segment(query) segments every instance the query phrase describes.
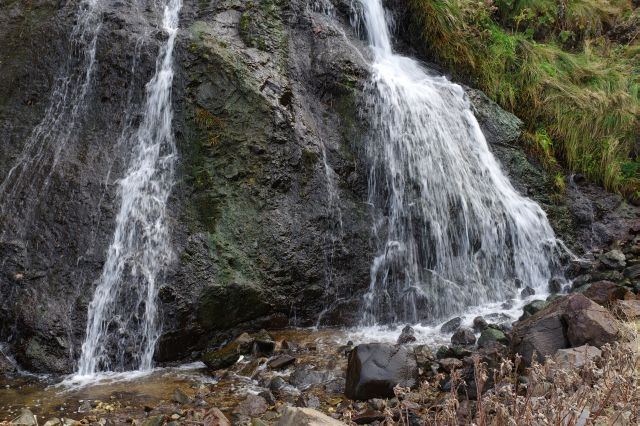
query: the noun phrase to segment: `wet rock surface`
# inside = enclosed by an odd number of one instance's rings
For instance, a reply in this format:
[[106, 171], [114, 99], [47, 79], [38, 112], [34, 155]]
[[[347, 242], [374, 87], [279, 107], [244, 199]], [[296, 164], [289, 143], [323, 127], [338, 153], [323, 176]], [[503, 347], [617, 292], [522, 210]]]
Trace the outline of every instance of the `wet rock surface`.
[[389, 398], [394, 396], [393, 388], [397, 385], [404, 387], [414, 387], [417, 383], [418, 370], [415, 356], [412, 350], [404, 346], [372, 343], [358, 346], [353, 349], [349, 355], [345, 394], [350, 398], [356, 400], [365, 400], [373, 398]]

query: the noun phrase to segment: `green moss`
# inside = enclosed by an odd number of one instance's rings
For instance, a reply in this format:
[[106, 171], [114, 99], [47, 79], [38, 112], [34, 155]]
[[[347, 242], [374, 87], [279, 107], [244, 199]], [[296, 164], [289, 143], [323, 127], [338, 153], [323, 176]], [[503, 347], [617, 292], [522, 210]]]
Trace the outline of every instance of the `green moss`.
[[[629, 195], [638, 192], [640, 181], [638, 171], [625, 165], [638, 161], [635, 146], [640, 124], [638, 40], [622, 46], [604, 36], [604, 28], [610, 27], [632, 8], [630, 1], [579, 0], [566, 3], [566, 11], [560, 8], [555, 0], [507, 0], [491, 3], [456, 0], [410, 0], [414, 32], [424, 43], [424, 50], [448, 66], [458, 76], [471, 79], [494, 100], [526, 121], [533, 145], [545, 164], [555, 171], [557, 158], [572, 171], [584, 173], [588, 178], [610, 189]], [[538, 129], [544, 129], [544, 138]]]

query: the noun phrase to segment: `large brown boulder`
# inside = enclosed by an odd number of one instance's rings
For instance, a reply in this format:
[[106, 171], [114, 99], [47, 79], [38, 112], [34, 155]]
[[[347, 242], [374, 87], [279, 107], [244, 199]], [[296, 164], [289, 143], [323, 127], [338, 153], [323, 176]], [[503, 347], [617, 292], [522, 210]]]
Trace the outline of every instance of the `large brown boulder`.
[[393, 388], [397, 385], [404, 387], [412, 387], [417, 384], [418, 370], [416, 358], [412, 349], [406, 346], [377, 343], [359, 345], [349, 353], [345, 393], [348, 398], [355, 400], [367, 400], [373, 398], [390, 398], [394, 396]]
[[586, 344], [597, 347], [615, 341], [620, 335], [617, 323], [612, 314], [604, 308], [581, 294], [571, 294], [552, 303], [532, 316], [515, 324], [512, 331], [512, 337], [511, 348], [512, 352], [521, 354], [526, 365], [530, 365], [535, 354], [538, 360], [542, 361], [546, 356], [553, 356], [558, 350], [581, 346]]
[[609, 306], [614, 300], [622, 300], [635, 299], [635, 296], [629, 290], [622, 286], [610, 281], [599, 281], [589, 285], [587, 289], [582, 294], [586, 297], [603, 306]]

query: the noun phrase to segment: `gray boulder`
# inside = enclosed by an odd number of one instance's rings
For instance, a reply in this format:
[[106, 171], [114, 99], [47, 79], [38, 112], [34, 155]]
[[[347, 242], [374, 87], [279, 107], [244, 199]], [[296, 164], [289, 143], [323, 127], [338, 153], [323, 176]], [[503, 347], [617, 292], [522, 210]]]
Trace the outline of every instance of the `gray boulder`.
[[367, 400], [373, 398], [390, 398], [394, 396], [393, 388], [397, 385], [404, 387], [413, 387], [417, 384], [418, 370], [416, 359], [413, 351], [405, 346], [401, 346], [379, 343], [358, 345], [349, 355], [345, 393], [348, 398], [355, 400]]

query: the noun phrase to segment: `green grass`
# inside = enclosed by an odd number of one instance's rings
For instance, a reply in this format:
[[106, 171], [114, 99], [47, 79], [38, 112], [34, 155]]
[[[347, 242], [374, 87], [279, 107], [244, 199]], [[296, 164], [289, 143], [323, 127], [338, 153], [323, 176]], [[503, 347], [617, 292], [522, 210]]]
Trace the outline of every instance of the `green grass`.
[[[534, 152], [541, 156], [544, 164], [558, 172], [558, 161], [571, 171], [584, 173], [590, 180], [634, 198], [640, 195], [640, 162], [635, 151], [640, 133], [640, 72], [640, 36], [633, 38], [633, 30], [637, 31], [638, 14], [627, 0], [570, 0], [564, 4], [556, 0], [500, 0], [496, 2], [461, 0], [409, 0], [412, 19], [412, 33], [418, 37], [425, 51], [460, 77], [469, 79], [505, 108], [512, 111], [526, 122], [528, 127], [527, 137]], [[607, 36], [609, 30], [629, 22], [632, 35], [624, 44]]]

